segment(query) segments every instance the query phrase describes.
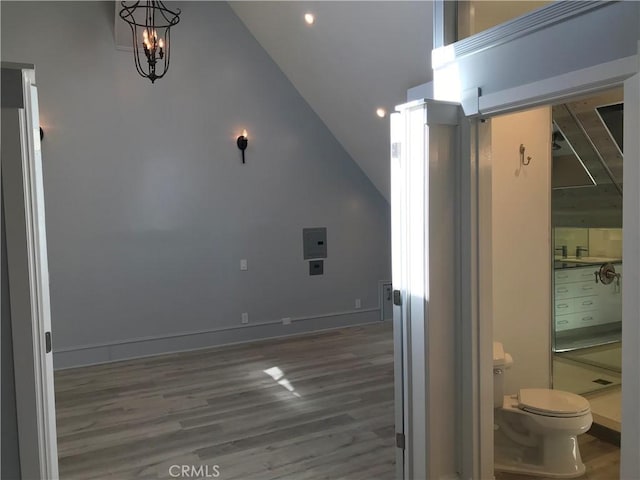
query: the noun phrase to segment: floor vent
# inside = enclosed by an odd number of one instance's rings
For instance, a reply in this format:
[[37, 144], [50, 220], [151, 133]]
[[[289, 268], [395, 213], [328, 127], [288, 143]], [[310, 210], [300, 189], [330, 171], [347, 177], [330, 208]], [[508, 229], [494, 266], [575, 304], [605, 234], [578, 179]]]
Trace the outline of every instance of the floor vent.
[[599, 378], [595, 380], [593, 380], [593, 383], [596, 383], [602, 385], [609, 385], [613, 383], [613, 382], [603, 379]]

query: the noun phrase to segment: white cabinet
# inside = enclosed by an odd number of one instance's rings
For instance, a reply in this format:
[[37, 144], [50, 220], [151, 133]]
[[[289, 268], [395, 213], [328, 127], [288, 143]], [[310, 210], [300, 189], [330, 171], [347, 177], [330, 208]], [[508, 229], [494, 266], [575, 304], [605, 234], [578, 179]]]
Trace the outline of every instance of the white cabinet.
[[[622, 317], [621, 288], [615, 281], [609, 285], [604, 285], [596, 282], [595, 272], [600, 268], [597, 264], [572, 269], [556, 270], [554, 276], [554, 309], [555, 331], [561, 331], [616, 322], [620, 322]], [[622, 274], [622, 264], [615, 264], [616, 272]]]

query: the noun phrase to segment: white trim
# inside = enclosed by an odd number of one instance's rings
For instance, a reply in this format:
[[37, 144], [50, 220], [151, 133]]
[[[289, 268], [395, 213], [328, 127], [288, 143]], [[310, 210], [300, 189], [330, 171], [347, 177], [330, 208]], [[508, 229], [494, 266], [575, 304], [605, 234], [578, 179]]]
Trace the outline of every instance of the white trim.
[[[531, 34], [587, 12], [605, 6], [610, 0], [596, 2], [582, 2], [564, 1], [554, 2], [541, 8], [456, 42], [450, 45], [441, 46], [434, 43], [438, 48], [433, 49], [432, 62], [432, 68], [436, 70], [442, 68], [448, 63], [447, 56], [442, 56], [440, 50], [445, 47], [453, 51], [456, 60], [464, 56], [476, 54], [483, 51]], [[438, 12], [441, 7], [435, 6], [434, 11]], [[440, 26], [434, 30], [441, 30]], [[443, 2], [434, 2], [438, 4]], [[446, 32], [440, 35], [444, 36]]]
[[637, 72], [638, 68], [638, 56], [634, 55], [579, 70], [486, 95], [479, 97], [479, 109], [481, 115], [492, 115], [552, 103], [556, 103], [563, 99], [579, 94], [587, 94], [620, 83]]
[[638, 321], [640, 306], [640, 219], [638, 208], [640, 201], [640, 141], [638, 135], [640, 128], [640, 72], [625, 82], [624, 89], [624, 133], [623, 182], [624, 187], [623, 206], [623, 238], [624, 280], [622, 284], [622, 307], [623, 311], [622, 326], [623, 333], [622, 350], [622, 418], [620, 479], [640, 478], [640, 413], [638, 406], [640, 398], [640, 351], [638, 347], [640, 340], [640, 325]]
[[[109, 347], [169, 339], [235, 330], [260, 327], [270, 325], [282, 325], [282, 319], [244, 324], [192, 331], [179, 332], [160, 335], [154, 335], [121, 340], [80, 345], [71, 347], [54, 348], [54, 353], [78, 352], [77, 351]], [[341, 316], [363, 314], [373, 312], [378, 312], [381, 308], [369, 308], [365, 309], [357, 309], [291, 318], [291, 324], [304, 321]], [[261, 340], [259, 337], [254, 340]]]
[[4, 132], [14, 130], [3, 146], [2, 157], [3, 171], [2, 176], [5, 211], [5, 219], [14, 362], [21, 473], [24, 478], [58, 479], [58, 467], [52, 354], [45, 352], [45, 333], [50, 331], [49, 283], [44, 216], [44, 197], [38, 126], [38, 109], [34, 70], [21, 70], [22, 85], [20, 91], [24, 108], [2, 108]]
[[[374, 325], [380, 322], [376, 320], [371, 320], [367, 321], [338, 325], [299, 332], [295, 332], [282, 334], [275, 334], [261, 338], [247, 339], [216, 344], [207, 344], [202, 346], [172, 349], [153, 353], [106, 359], [80, 365], [71, 365], [58, 368], [55, 371], [60, 371], [89, 366], [110, 364], [125, 361], [156, 357], [180, 353], [223, 348], [232, 346], [265, 342], [283, 338], [307, 336], [329, 331], [369, 325]], [[273, 323], [261, 325], [273, 326]], [[246, 325], [241, 326], [246, 328]]]
[[392, 272], [394, 289], [401, 292], [401, 305], [394, 308], [394, 327], [401, 324], [402, 335], [403, 381], [403, 429], [405, 436], [404, 479], [436, 479], [455, 476], [459, 464], [457, 454], [461, 440], [456, 420], [459, 378], [455, 371], [456, 334], [458, 329], [459, 307], [462, 303], [457, 266], [461, 246], [456, 240], [459, 228], [457, 190], [460, 158], [467, 158], [469, 146], [461, 150], [460, 122], [462, 111], [461, 104], [423, 99], [397, 108], [399, 112], [392, 115], [391, 203], [392, 213]]

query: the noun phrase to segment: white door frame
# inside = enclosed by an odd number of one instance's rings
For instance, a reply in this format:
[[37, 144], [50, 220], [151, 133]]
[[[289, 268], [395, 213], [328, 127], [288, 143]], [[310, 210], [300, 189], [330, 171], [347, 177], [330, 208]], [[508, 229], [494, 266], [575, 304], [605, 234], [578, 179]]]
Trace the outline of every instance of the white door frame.
[[37, 92], [33, 67], [2, 64], [3, 88], [11, 91], [11, 100], [7, 100], [3, 90], [2, 109], [2, 189], [5, 218], [14, 364], [17, 419], [21, 474], [23, 478], [58, 479], [58, 467], [52, 351], [48, 267], [44, 209], [44, 197], [40, 141]]
[[[489, 31], [485, 45], [480, 37], [466, 41], [468, 49], [462, 53], [455, 44], [444, 46], [442, 39], [434, 44], [441, 47], [433, 51], [435, 94], [445, 100], [461, 101], [469, 117], [490, 116], [562, 101], [577, 96], [608, 88], [624, 85], [625, 115], [623, 230], [625, 277], [623, 284], [623, 333], [625, 341], [634, 346], [640, 343], [640, 323], [637, 318], [640, 307], [640, 219], [637, 212], [640, 201], [640, 135], [640, 60], [638, 54], [609, 61], [570, 72], [502, 90], [482, 96], [478, 89], [456, 89], [464, 72], [457, 58], [468, 57], [501, 43], [508, 44], [518, 32], [514, 21]], [[465, 474], [462, 478], [491, 478], [488, 474], [493, 472], [493, 454], [486, 446], [493, 443], [493, 428], [482, 420], [486, 397], [476, 390], [478, 385], [492, 385], [492, 340], [484, 333], [492, 331], [491, 300], [472, 277], [470, 285], [477, 317], [472, 314], [468, 316], [470, 331], [478, 333], [456, 356], [463, 370], [471, 373], [461, 388], [474, 394], [464, 398], [459, 415], [469, 412], [480, 412], [477, 418], [470, 420], [469, 429], [479, 434], [470, 436], [468, 448], [462, 447], [461, 471], [473, 472], [471, 476]], [[640, 402], [640, 350], [636, 348], [625, 348], [623, 343], [623, 405], [621, 459], [621, 478], [640, 478], [640, 413], [637, 406]], [[490, 256], [491, 244], [490, 222], [478, 222], [478, 216], [490, 214], [490, 209], [476, 191], [469, 192], [476, 217], [471, 219], [476, 224], [467, 235], [473, 251], [481, 253], [478, 258], [481, 278]], [[441, 27], [433, 30], [442, 34], [447, 24], [443, 9], [435, 7], [435, 20]], [[482, 179], [482, 152], [476, 151], [472, 168], [477, 178]], [[547, 8], [573, 8], [568, 2], [557, 2]], [[549, 23], [528, 24], [530, 31], [545, 28]], [[590, 8], [587, 4], [573, 2], [576, 10]]]
[[461, 371], [456, 370], [455, 353], [462, 333], [460, 321], [469, 307], [470, 296], [462, 294], [464, 273], [467, 268], [460, 233], [464, 217], [468, 219], [467, 204], [459, 199], [462, 189], [460, 165], [469, 165], [469, 125], [458, 103], [424, 100], [401, 105], [391, 117], [391, 151], [392, 273], [395, 299], [394, 314], [394, 335], [396, 350], [396, 373], [401, 364], [401, 376], [396, 377], [396, 410], [397, 432], [404, 434], [404, 450], [396, 458], [403, 466], [397, 470], [398, 478], [417, 480], [424, 479], [456, 478], [459, 464], [459, 445], [464, 444], [465, 420], [456, 415], [461, 394], [459, 390]]

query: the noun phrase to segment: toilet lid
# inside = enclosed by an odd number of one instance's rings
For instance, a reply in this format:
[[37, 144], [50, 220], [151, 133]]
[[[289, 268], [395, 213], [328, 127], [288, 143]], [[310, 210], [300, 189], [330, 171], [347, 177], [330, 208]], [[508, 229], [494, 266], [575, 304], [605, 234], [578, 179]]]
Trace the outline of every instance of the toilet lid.
[[584, 397], [568, 392], [558, 390], [542, 389], [521, 389], [518, 394], [519, 408], [532, 413], [549, 416], [568, 417], [573, 417], [582, 415], [590, 410], [590, 404]]

